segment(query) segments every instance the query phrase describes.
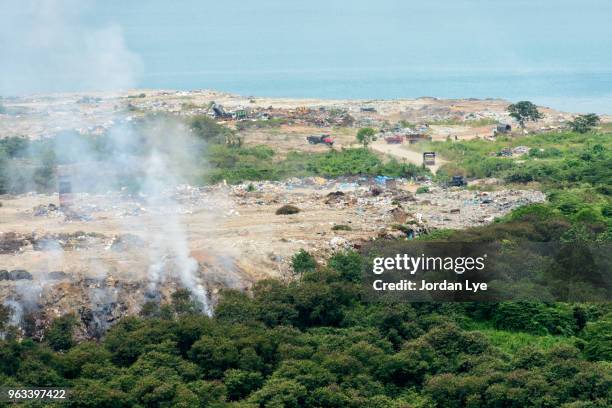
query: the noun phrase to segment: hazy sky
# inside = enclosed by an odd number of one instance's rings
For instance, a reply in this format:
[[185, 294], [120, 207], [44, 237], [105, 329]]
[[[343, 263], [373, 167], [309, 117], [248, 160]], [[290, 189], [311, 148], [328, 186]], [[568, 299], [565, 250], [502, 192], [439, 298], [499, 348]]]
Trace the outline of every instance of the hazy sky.
[[[612, 0], [424, 0], [420, 1], [392, 0], [311, 0], [302, 2], [282, 0], [224, 0], [214, 1], [122, 0], [88, 1], [66, 0], [0, 0], [0, 44], [4, 61], [0, 67], [0, 92], [9, 93], [82, 88], [87, 89], [132, 86], [177, 88], [232, 87], [240, 91], [272, 91], [286, 83], [287, 93], [307, 87], [308, 83], [350, 79], [352, 88], [360, 86], [360, 81], [373, 89], [388, 87], [392, 91], [390, 83], [413, 74], [424, 82], [441, 78], [452, 83], [453, 76], [482, 73], [490, 76], [498, 74], [528, 75], [612, 73]], [[413, 83], [406, 92], [427, 92]], [[605, 81], [588, 89], [597, 90], [606, 85]], [[555, 95], [564, 96], [557, 88]]]
[[234, 70], [238, 71], [259, 70], [281, 71], [289, 69], [345, 70], [398, 68], [448, 70], [498, 69], [514, 71], [583, 69], [590, 70], [612, 70], [612, 2], [605, 0], [570, 1], [566, 0], [380, 0], [376, 1], [352, 0], [311, 0], [302, 2], [281, 0], [168, 1], [164, 0], [126, 2], [114, 0], [95, 7], [98, 22], [117, 22], [123, 27], [128, 44], [144, 58], [146, 74], [163, 73], [169, 66], [167, 59], [173, 58], [172, 69], [190, 71]]

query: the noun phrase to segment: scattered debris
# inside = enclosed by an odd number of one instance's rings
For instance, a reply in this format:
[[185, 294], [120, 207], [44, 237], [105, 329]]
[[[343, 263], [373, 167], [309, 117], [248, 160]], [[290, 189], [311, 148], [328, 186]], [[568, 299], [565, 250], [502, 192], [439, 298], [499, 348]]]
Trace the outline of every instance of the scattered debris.
[[49, 205], [42, 205], [36, 206], [33, 210], [33, 215], [38, 216], [48, 216], [50, 212], [55, 212], [59, 210], [58, 206], [52, 203], [47, 204]]
[[528, 154], [531, 149], [529, 147], [525, 146], [517, 146], [512, 149], [512, 153], [516, 155]]
[[145, 241], [141, 238], [133, 234], [125, 234], [121, 235], [117, 235], [113, 237], [112, 242], [109, 247], [112, 251], [124, 251], [128, 250], [132, 248], [141, 248], [145, 246]]
[[51, 271], [53, 272], [49, 272], [48, 277], [49, 279], [54, 280], [61, 280], [65, 279], [69, 277], [69, 275], [62, 271]]

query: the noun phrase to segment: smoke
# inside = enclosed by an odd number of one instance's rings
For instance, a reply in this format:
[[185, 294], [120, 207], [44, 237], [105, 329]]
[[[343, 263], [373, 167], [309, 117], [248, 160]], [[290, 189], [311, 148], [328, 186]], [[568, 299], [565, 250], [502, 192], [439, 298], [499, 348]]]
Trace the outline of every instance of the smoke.
[[[207, 314], [211, 314], [207, 293], [203, 283], [197, 276], [198, 264], [190, 255], [186, 233], [180, 219], [179, 205], [173, 197], [167, 193], [170, 188], [179, 184], [163, 155], [155, 147], [145, 162], [146, 174], [142, 192], [149, 206], [165, 209], [164, 214], [166, 221], [151, 236], [151, 249], [154, 261], [149, 270], [151, 283], [158, 285], [162, 280], [163, 275], [169, 264], [174, 266], [183, 285], [191, 290]], [[171, 263], [168, 258], [160, 259], [155, 259], [159, 253], [173, 255]], [[172, 146], [177, 146], [173, 142]]]
[[[161, 285], [171, 279], [177, 279], [181, 285], [189, 289], [207, 314], [211, 314], [209, 295], [197, 262], [190, 254], [189, 241], [181, 215], [185, 211], [176, 198], [177, 186], [192, 181], [202, 167], [202, 152], [205, 147], [181, 121], [167, 116], [135, 120], [132, 113], [120, 109], [113, 120], [115, 125], [102, 139], [103, 145], [92, 143], [91, 136], [82, 136], [74, 132], [56, 136], [51, 145], [59, 176], [70, 181], [74, 193], [100, 193], [121, 190], [126, 201], [142, 203], [147, 214], [127, 219], [122, 226], [122, 233], [142, 232], [148, 257], [147, 279], [150, 291], [158, 292]], [[88, 13], [89, 2], [73, 0], [4, 0], [0, 6], [0, 42], [2, 49], [2, 63], [0, 67], [0, 93], [21, 95], [36, 92], [53, 92], [107, 90], [115, 91], [134, 86], [141, 68], [140, 59], [128, 49], [120, 27], [112, 24], [98, 24]], [[30, 291], [18, 286], [19, 307], [10, 301], [17, 322], [26, 304], [36, 303], [44, 285], [54, 284], [44, 279], [32, 283]], [[104, 325], [96, 311], [105, 310], [104, 302], [111, 303], [117, 300], [116, 290], [104, 286], [90, 290], [89, 296], [94, 310], [95, 326]], [[46, 269], [62, 270], [62, 247], [49, 243], [54, 261]], [[109, 276], [111, 268], [91, 260], [92, 272], [101, 280]], [[35, 173], [25, 175], [22, 171], [19, 182], [31, 186], [35, 185]], [[72, 216], [84, 218], [83, 210], [75, 197]], [[54, 123], [48, 122], [50, 132], [55, 127]]]
[[142, 66], [140, 58], [128, 49], [120, 27], [111, 23], [97, 23], [95, 16], [90, 14], [93, 2], [86, 0], [3, 0], [0, 4], [0, 45], [2, 64], [0, 64], [0, 93], [13, 95], [46, 92], [88, 91], [95, 90], [116, 90], [134, 86]]
[[[191, 291], [205, 313], [212, 314], [207, 288], [201, 276], [198, 263], [190, 254], [188, 235], [182, 219], [186, 211], [177, 198], [183, 185], [191, 183], [198, 175], [203, 165], [202, 156], [206, 145], [193, 136], [183, 122], [170, 116], [160, 115], [117, 125], [104, 137], [105, 145], [103, 151], [97, 150], [95, 143], [83, 143], [79, 135], [56, 139], [53, 146], [60, 163], [58, 171], [62, 178], [71, 182], [73, 194], [73, 202], [65, 211], [80, 219], [87, 217], [86, 208], [78, 198], [84, 193], [103, 193], [106, 198], [113, 197], [116, 217], [122, 234], [140, 233], [148, 259], [147, 278], [149, 283], [147, 296], [154, 299], [158, 297], [161, 285], [173, 279]], [[136, 202], [141, 212], [138, 216], [121, 218], [119, 210]], [[97, 279], [104, 279], [109, 275], [101, 262], [84, 261], [94, 267]], [[116, 299], [115, 295], [97, 293], [95, 297], [99, 299], [106, 297]]]

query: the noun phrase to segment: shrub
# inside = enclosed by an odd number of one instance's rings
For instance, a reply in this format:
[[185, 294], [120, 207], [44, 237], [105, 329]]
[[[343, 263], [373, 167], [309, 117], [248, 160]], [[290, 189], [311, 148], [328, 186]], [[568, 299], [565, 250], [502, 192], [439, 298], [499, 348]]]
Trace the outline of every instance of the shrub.
[[291, 205], [285, 205], [276, 210], [276, 215], [287, 215], [296, 214], [300, 212], [301, 211], [298, 207]]
[[334, 225], [332, 228], [333, 231], [352, 231], [352, 229], [349, 225], [343, 224], [336, 224], [338, 225]]
[[417, 188], [416, 193], [417, 194], [421, 194], [430, 192], [429, 191], [429, 187], [427, 186], [421, 186]]
[[225, 143], [231, 134], [231, 130], [221, 125], [217, 124], [215, 120], [205, 115], [199, 115], [192, 117], [189, 124], [192, 131], [196, 136], [208, 142], [217, 143]]
[[355, 251], [349, 251], [342, 253], [337, 253], [330, 258], [327, 266], [339, 272], [342, 278], [351, 282], [358, 282], [361, 280], [363, 265], [363, 261], [361, 255]]
[[307, 272], [315, 270], [316, 266], [316, 262], [313, 256], [308, 252], [302, 249], [292, 257], [292, 265], [294, 272], [299, 273]]

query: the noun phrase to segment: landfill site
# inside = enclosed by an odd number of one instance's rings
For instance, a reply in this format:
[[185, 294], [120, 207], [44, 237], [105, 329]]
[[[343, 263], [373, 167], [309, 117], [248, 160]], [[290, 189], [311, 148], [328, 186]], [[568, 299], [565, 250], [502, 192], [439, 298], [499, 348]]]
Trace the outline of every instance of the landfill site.
[[[86, 339], [99, 336], [121, 316], [138, 313], [146, 301], [166, 301], [177, 288], [188, 288], [207, 313], [213, 313], [219, 291], [227, 287], [247, 291], [256, 281], [270, 276], [286, 280], [295, 279], [290, 258], [302, 248], [322, 261], [338, 250], [359, 249], [366, 241], [384, 239], [411, 239], [438, 229], [459, 229], [484, 225], [522, 205], [545, 201], [545, 195], [538, 190], [506, 188], [496, 180], [471, 180], [469, 189], [463, 185], [441, 186], [427, 177], [407, 178], [349, 176], [336, 178], [309, 177], [272, 181], [249, 181], [233, 185], [223, 182], [210, 185], [164, 184], [154, 199], [124, 191], [88, 192], [59, 189], [50, 193], [0, 194], [0, 301], [13, 309], [12, 322], [23, 325], [28, 320], [32, 333], [41, 333], [51, 319], [70, 312], [80, 317], [79, 336]], [[402, 121], [424, 124], [427, 137], [434, 140], [495, 137], [496, 127], [491, 125], [471, 126], [461, 124], [488, 118], [500, 123], [512, 123], [504, 110], [508, 103], [501, 100], [440, 100], [432, 98], [390, 101], [330, 101], [245, 97], [210, 91], [143, 91], [117, 94], [35, 96], [3, 99], [6, 112], [0, 115], [0, 138], [19, 135], [32, 139], [47, 138], [60, 131], [75, 130], [83, 134], [99, 134], [148, 112], [164, 112], [184, 116], [204, 114], [235, 130], [241, 120], [285, 119], [282, 126], [271, 129], [254, 128], [239, 132], [246, 146], [265, 144], [282, 156], [290, 151], [325, 151], [354, 145], [356, 130], [365, 125], [388, 130], [391, 139], [379, 138], [370, 148], [386, 159], [394, 158], [425, 166], [423, 155], [409, 147], [419, 137], [405, 131], [399, 144], [395, 137], [403, 132], [395, 124]], [[544, 108], [545, 118], [530, 131], [555, 129], [572, 115]], [[305, 139], [311, 134], [332, 134], [333, 141]], [[430, 167], [434, 174], [443, 157]], [[477, 188], [494, 183], [496, 188]], [[508, 154], [524, 154], [520, 149]]]

